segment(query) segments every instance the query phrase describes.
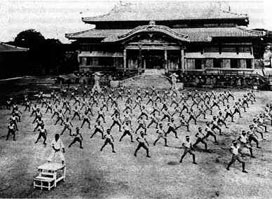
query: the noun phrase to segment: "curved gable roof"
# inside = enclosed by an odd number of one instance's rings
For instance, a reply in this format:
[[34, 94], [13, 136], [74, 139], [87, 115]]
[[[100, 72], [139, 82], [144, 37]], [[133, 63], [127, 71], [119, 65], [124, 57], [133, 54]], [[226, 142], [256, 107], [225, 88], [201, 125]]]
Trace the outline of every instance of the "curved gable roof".
[[178, 40], [183, 41], [189, 42], [188, 35], [185, 35], [172, 30], [172, 29], [166, 26], [158, 25], [145, 25], [143, 26], [139, 26], [124, 34], [117, 36], [116, 40], [113, 42], [125, 40], [133, 36], [134, 35], [141, 33], [150, 32], [159, 32], [167, 35], [173, 38]]
[[182, 2], [173, 2], [160, 1], [156, 3], [154, 1], [149, 2], [145, 2], [131, 3], [121, 4], [116, 6], [107, 14], [99, 16], [93, 17], [85, 17], [81, 19], [87, 23], [119, 21], [148, 21], [153, 20], [157, 21], [170, 20], [179, 20], [202, 19], [219, 19], [242, 18], [247, 19], [247, 15], [244, 15], [222, 10], [220, 3], [206, 2], [188, 2], [190, 1]]

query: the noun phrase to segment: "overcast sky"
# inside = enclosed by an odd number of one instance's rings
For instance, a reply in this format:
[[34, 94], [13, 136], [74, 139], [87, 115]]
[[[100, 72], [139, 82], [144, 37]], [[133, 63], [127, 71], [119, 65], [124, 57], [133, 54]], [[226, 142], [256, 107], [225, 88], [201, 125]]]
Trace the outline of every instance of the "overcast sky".
[[[56, 38], [66, 43], [69, 42], [65, 37], [65, 33], [77, 32], [91, 28], [91, 26], [82, 22], [81, 17], [101, 15], [110, 11], [114, 5], [118, 4], [121, 0], [0, 0], [0, 25], [1, 29], [0, 34], [0, 41], [5, 42], [13, 40], [19, 32], [28, 29], [34, 29], [41, 32], [46, 38]], [[272, 0], [256, 0], [252, 1], [240, 0], [229, 0], [227, 1], [222, 1], [222, 6], [227, 8], [229, 4], [232, 12], [245, 13], [249, 15], [250, 23], [249, 28], [263, 28], [272, 30]], [[121, 2], [127, 2], [133, 0], [124, 0]], [[153, 0], [156, 4], [158, 2]], [[209, 0], [214, 2], [216, 0]]]

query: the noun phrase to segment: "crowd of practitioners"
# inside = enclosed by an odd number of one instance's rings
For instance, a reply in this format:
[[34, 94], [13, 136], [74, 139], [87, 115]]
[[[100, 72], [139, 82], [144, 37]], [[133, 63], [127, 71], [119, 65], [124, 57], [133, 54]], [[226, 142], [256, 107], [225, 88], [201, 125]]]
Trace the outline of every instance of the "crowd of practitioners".
[[[65, 161], [63, 153], [65, 150], [62, 141], [62, 136], [71, 136], [71, 142], [68, 147], [72, 147], [76, 142], [82, 150], [84, 142], [91, 141], [95, 139], [103, 139], [104, 143], [99, 151], [103, 151], [105, 147], [109, 145], [113, 153], [116, 153], [117, 141], [121, 142], [128, 138], [131, 143], [136, 143], [134, 153], [136, 157], [140, 149], [145, 150], [147, 158], [151, 158], [150, 149], [151, 144], [155, 146], [162, 142], [166, 148], [171, 145], [169, 137], [172, 136], [180, 140], [183, 149], [179, 162], [182, 163], [184, 158], [188, 154], [192, 156], [193, 163], [197, 164], [195, 153], [195, 149], [199, 148], [203, 148], [202, 152], [208, 152], [209, 145], [217, 144], [220, 137], [224, 136], [225, 130], [232, 127], [232, 123], [242, 117], [252, 105], [257, 101], [253, 91], [248, 91], [240, 98], [236, 99], [234, 95], [231, 91], [214, 92], [215, 91], [199, 91], [195, 90], [189, 91], [173, 89], [167, 90], [158, 90], [153, 87], [144, 89], [130, 89], [121, 87], [117, 88], [103, 88], [101, 92], [85, 87], [63, 88], [59, 91], [53, 91], [49, 94], [39, 93], [34, 100], [30, 100], [26, 94], [23, 101], [19, 106], [14, 98], [9, 98], [6, 103], [6, 108], [11, 110], [8, 127], [7, 141], [11, 135], [14, 141], [16, 138], [16, 132], [19, 131], [18, 124], [21, 120], [21, 117], [29, 117], [33, 118], [32, 122], [34, 126], [33, 131], [38, 133], [35, 143], [37, 143], [41, 140], [46, 147], [47, 141], [47, 128], [44, 122], [44, 116], [51, 117], [53, 124], [59, 129], [51, 143], [52, 152], [47, 160], [51, 162], [55, 155], [59, 154], [64, 165]], [[248, 150], [251, 158], [255, 158], [254, 153], [255, 147], [260, 149], [260, 141], [264, 139], [265, 132], [267, 132], [267, 120], [271, 121], [272, 105], [267, 104], [263, 112], [254, 117], [248, 129], [243, 129], [236, 139], [234, 139], [230, 147], [232, 157], [227, 167], [228, 170], [233, 163], [237, 160], [242, 164], [242, 171], [247, 172], [245, 168], [245, 162], [242, 157], [246, 148]], [[82, 131], [87, 127], [91, 140], [83, 141]], [[192, 125], [197, 125], [197, 130], [192, 131]], [[205, 122], [205, 126], [197, 124]], [[212, 137], [213, 143], [207, 138]]]

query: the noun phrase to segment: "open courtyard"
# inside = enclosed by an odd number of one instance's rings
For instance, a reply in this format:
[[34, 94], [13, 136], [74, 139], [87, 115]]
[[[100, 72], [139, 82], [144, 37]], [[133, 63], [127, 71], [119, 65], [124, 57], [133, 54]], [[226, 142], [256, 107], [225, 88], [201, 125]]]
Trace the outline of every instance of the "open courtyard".
[[[146, 157], [145, 151], [140, 150], [135, 158], [133, 154], [137, 146], [137, 142], [131, 143], [129, 137], [125, 137], [122, 142], [118, 142], [122, 134], [118, 130], [117, 126], [113, 127], [112, 132], [116, 153], [112, 153], [109, 145], [101, 153], [100, 149], [104, 142], [98, 132], [91, 140], [98, 109], [95, 105], [93, 111], [95, 116], [91, 118], [91, 130], [86, 123], [80, 131], [83, 135], [83, 149], [80, 149], [78, 143], [68, 148], [73, 139], [67, 131], [61, 137], [66, 149], [65, 156], [66, 160], [67, 174], [65, 182], [60, 182], [57, 187], [50, 191], [33, 188], [33, 179], [37, 174], [37, 167], [46, 162], [50, 152], [50, 144], [56, 133], [61, 133], [64, 126], [54, 125], [56, 118], [51, 119], [52, 114], [45, 112], [46, 108], [41, 108], [45, 125], [48, 132], [46, 147], [41, 141], [35, 144], [38, 133], [33, 131], [35, 124], [31, 124], [34, 118], [29, 116], [31, 112], [25, 111], [23, 106], [19, 105], [22, 115], [21, 122], [18, 123], [19, 132], [16, 133], [16, 141], [6, 140], [8, 122], [11, 110], [0, 109], [0, 197], [7, 197], [62, 198], [66, 197], [71, 198], [217, 198], [270, 198], [272, 193], [272, 161], [271, 154], [272, 148], [271, 144], [272, 138], [270, 134], [272, 128], [268, 121], [268, 133], [264, 133], [265, 141], [259, 138], [261, 149], [257, 149], [254, 144], [253, 151], [256, 158], [244, 157], [247, 173], [241, 173], [241, 164], [237, 161], [227, 172], [226, 167], [231, 158], [230, 147], [233, 139], [237, 139], [243, 129], [248, 130], [248, 125], [252, 123], [252, 119], [257, 114], [264, 111], [265, 104], [271, 102], [272, 93], [265, 91], [255, 91], [256, 101], [253, 105], [249, 104], [247, 112], [242, 111], [242, 118], [235, 116], [234, 122], [227, 121], [229, 129], [222, 127], [223, 135], [217, 134], [219, 144], [215, 145], [210, 137], [207, 142], [209, 151], [205, 152], [201, 144], [195, 148], [196, 164], [192, 164], [191, 156], [187, 155], [180, 165], [179, 160], [183, 152], [182, 143], [188, 134], [194, 141], [198, 126], [205, 127], [205, 123], [212, 120], [212, 116], [217, 115], [218, 109], [214, 107], [213, 115], [208, 114], [205, 120], [201, 115], [197, 120], [197, 125], [190, 121], [190, 133], [183, 127], [178, 129], [178, 139], [172, 134], [167, 135], [169, 148], [164, 146], [161, 140], [153, 147], [153, 143], [157, 137], [154, 125], [147, 129], [147, 135], [151, 158]], [[137, 127], [136, 119], [140, 113], [138, 107], [132, 111], [133, 116], [132, 125], [134, 131]], [[106, 123], [104, 129], [109, 128], [112, 123], [111, 117], [112, 109], [106, 112]], [[247, 91], [233, 90], [235, 101]], [[72, 122], [74, 133], [75, 127], [80, 127], [82, 122], [75, 118]], [[124, 109], [124, 100], [119, 99], [117, 104]], [[151, 105], [146, 105], [147, 110], [151, 111]], [[176, 124], [179, 121], [177, 115], [174, 117]], [[230, 105], [234, 105], [234, 100], [230, 100]], [[145, 97], [143, 104], [148, 101]], [[175, 111], [172, 106], [170, 112]], [[162, 122], [166, 126], [167, 120]], [[223, 91], [219, 89], [216, 94]], [[183, 90], [184, 94], [189, 91]]]

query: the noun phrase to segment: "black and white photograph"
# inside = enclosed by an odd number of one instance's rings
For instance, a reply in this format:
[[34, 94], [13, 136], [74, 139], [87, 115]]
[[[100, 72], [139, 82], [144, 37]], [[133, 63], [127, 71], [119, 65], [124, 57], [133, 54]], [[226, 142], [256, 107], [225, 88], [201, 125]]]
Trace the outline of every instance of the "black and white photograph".
[[0, 194], [0, 198], [67, 198], [116, 199], [201, 199], [217, 198], [228, 199], [257, 199], [272, 198], [272, 12], [272, 1], [265, 0], [44, 0], [0, 0], [0, 7]]

